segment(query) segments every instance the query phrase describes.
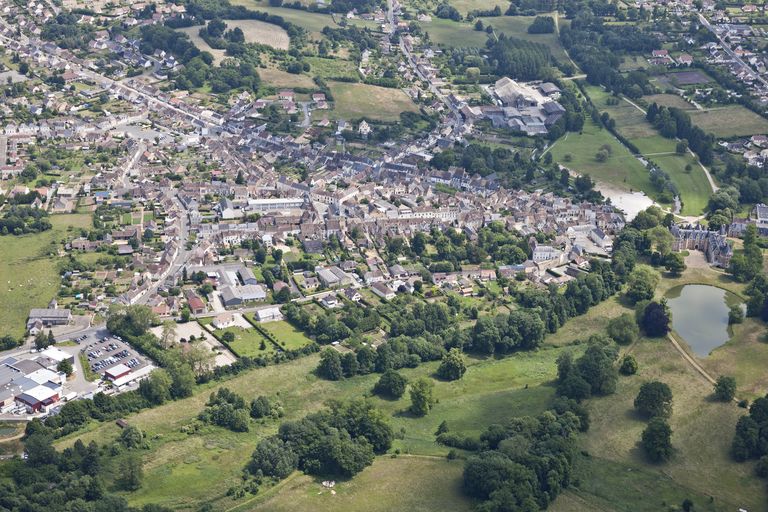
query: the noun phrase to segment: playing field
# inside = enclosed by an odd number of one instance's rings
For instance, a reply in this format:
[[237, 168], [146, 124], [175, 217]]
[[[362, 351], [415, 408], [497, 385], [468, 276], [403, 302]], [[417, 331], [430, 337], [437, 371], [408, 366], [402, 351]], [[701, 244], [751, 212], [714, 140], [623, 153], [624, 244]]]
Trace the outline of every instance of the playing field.
[[740, 105], [731, 105], [724, 107], [690, 112], [692, 121], [706, 132], [710, 133], [719, 138], [727, 138], [760, 134], [768, 134], [768, 121], [763, 117]]
[[364, 117], [386, 121], [398, 121], [400, 113], [406, 111], [417, 112], [418, 108], [404, 92], [398, 89], [387, 88], [363, 84], [339, 82], [330, 82], [329, 85], [334, 98], [334, 109], [331, 113], [334, 117], [350, 120]]
[[[60, 279], [57, 266], [58, 258], [55, 254], [61, 248], [60, 244], [67, 236], [69, 228], [88, 228], [92, 225], [90, 215], [70, 214], [72, 215], [54, 215], [50, 217], [54, 229], [42, 233], [26, 235], [17, 237], [9, 235], [0, 237], [0, 335], [9, 335], [20, 336], [24, 333], [26, 320], [31, 308], [44, 308], [50, 300], [54, 298], [59, 289]], [[54, 255], [49, 256], [52, 250]]]

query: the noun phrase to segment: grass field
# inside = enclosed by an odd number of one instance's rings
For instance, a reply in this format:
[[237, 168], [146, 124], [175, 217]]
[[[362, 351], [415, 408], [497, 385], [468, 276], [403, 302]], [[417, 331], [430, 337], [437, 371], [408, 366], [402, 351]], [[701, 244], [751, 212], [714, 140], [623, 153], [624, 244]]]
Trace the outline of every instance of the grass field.
[[[196, 435], [183, 434], [180, 429], [194, 421], [211, 392], [218, 384], [202, 388], [192, 397], [128, 417], [128, 421], [146, 431], [153, 447], [144, 457], [145, 483], [141, 490], [127, 497], [135, 505], [154, 502], [180, 508], [207, 500], [215, 501], [214, 510], [224, 510], [234, 502], [225, 496], [227, 489], [238, 482], [241, 471], [259, 438], [275, 432], [279, 422], [253, 423], [250, 433], [236, 434], [216, 427], [205, 427]], [[435, 394], [439, 402], [428, 416], [415, 419], [403, 413], [409, 402], [407, 397], [394, 401], [371, 398], [388, 417], [395, 431], [405, 430], [404, 438], [396, 440], [394, 447], [405, 453], [444, 456], [448, 449], [434, 443], [434, 432], [441, 421], [447, 420], [453, 431], [477, 435], [491, 423], [526, 414], [537, 414], [544, 410], [554, 394], [554, 389], [546, 384], [554, 378], [556, 357], [562, 349], [551, 348], [532, 353], [523, 353], [499, 360], [469, 359], [467, 373], [461, 381], [435, 383]], [[358, 397], [368, 393], [379, 375], [362, 376], [338, 382], [323, 381], [312, 374], [319, 357], [314, 355], [291, 362], [244, 373], [226, 382], [226, 386], [249, 400], [261, 394], [279, 398], [286, 412], [286, 419], [296, 419], [316, 410], [328, 399]], [[110, 422], [91, 427], [80, 436], [85, 440], [98, 439], [102, 442], [118, 435], [118, 428]], [[430, 375], [437, 369], [437, 363], [429, 363], [414, 369], [401, 370], [408, 379]], [[59, 446], [72, 444], [74, 436], [60, 441]]]
[[696, 108], [689, 102], [680, 96], [673, 94], [657, 94], [653, 95], [649, 95], [643, 96], [643, 100], [647, 101], [649, 105], [652, 103], [656, 103], [661, 106], [677, 108], [683, 110], [696, 110]]
[[356, 64], [351, 61], [340, 59], [332, 59], [317, 57], [305, 57], [304, 60], [311, 65], [310, 73], [315, 76], [325, 79], [342, 78], [353, 78], [357, 79], [359, 76]]
[[457, 22], [447, 19], [441, 19], [433, 16], [430, 22], [421, 23], [423, 30], [428, 32], [431, 40], [439, 45], [443, 45], [453, 47], [484, 47], [488, 37], [484, 31], [475, 31], [472, 24]]
[[288, 350], [299, 349], [313, 342], [305, 334], [286, 321], [275, 321], [261, 324], [261, 327], [275, 336], [281, 346]]
[[463, 15], [465, 15], [471, 11], [476, 10], [490, 10], [497, 6], [501, 7], [502, 13], [509, 7], [509, 3], [505, 0], [451, 0], [449, 3], [459, 11]]
[[[235, 336], [235, 341], [229, 344], [232, 349], [241, 357], [247, 356], [252, 357], [267, 355], [275, 351], [274, 345], [254, 328], [245, 329], [241, 327], [234, 326], [221, 330], [217, 330], [216, 335], [220, 338], [225, 332], [232, 332]], [[260, 347], [263, 341], [265, 347], [262, 351]]]
[[740, 136], [749, 136], [757, 134], [768, 134], [768, 120], [740, 105], [729, 105], [729, 106], [701, 111], [690, 112], [692, 121], [706, 132], [711, 133], [719, 138], [728, 138]]
[[323, 28], [327, 26], [336, 26], [331, 15], [310, 12], [287, 8], [270, 6], [267, 1], [258, 2], [254, 0], [232, 0], [231, 5], [241, 5], [252, 10], [264, 12], [279, 16], [292, 23], [305, 29], [313, 35], [319, 37]]
[[218, 65], [225, 57], [225, 50], [211, 48], [206, 41], [202, 39], [199, 35], [200, 26], [191, 26], [193, 27], [188, 27], [176, 29], [177, 31], [186, 33], [189, 37], [190, 41], [201, 51], [209, 52], [214, 58], [214, 64]]
[[417, 112], [418, 108], [405, 93], [398, 89], [386, 88], [363, 84], [340, 82], [330, 82], [329, 85], [334, 98], [334, 110], [330, 112], [335, 118], [352, 119], [365, 117], [387, 121], [398, 121], [400, 113], [406, 111]]
[[269, 68], [259, 68], [257, 71], [263, 83], [278, 88], [294, 88], [298, 87], [307, 88], [318, 88], [309, 76], [305, 75], [288, 73], [279, 69]]
[[60, 249], [58, 244], [65, 239], [69, 228], [87, 228], [91, 226], [91, 217], [87, 215], [71, 214], [73, 215], [55, 215], [50, 217], [53, 226], [51, 230], [42, 233], [20, 236], [3, 236], [0, 240], [0, 314], [0, 335], [8, 335], [21, 336], [25, 330], [25, 323], [31, 307], [44, 307], [55, 296], [59, 288], [60, 280], [56, 263], [58, 258], [45, 255], [50, 248]]
[[[570, 169], [590, 175], [595, 180], [613, 185], [619, 189], [635, 191], [639, 190], [652, 191], [648, 170], [608, 131], [597, 126], [591, 120], [586, 119], [582, 133], [568, 133], [554, 144], [551, 149], [554, 159]], [[606, 162], [598, 162], [594, 156], [603, 145], [608, 145], [611, 149], [611, 155]], [[566, 161], [566, 155], [570, 155], [571, 161]]]
[[[598, 109], [609, 113], [616, 123], [617, 130], [637, 147], [641, 154], [653, 161], [656, 165], [667, 173], [679, 192], [683, 203], [682, 215], [698, 215], [704, 211], [712, 191], [706, 176], [694, 157], [689, 154], [679, 155], [675, 153], [676, 141], [662, 137], [646, 119], [644, 113], [623, 99], [616, 105], [610, 105], [606, 102], [612, 96], [599, 87], [586, 85], [585, 89]], [[650, 187], [650, 182], [647, 188], [641, 189], [652, 197], [656, 195], [656, 191]], [[692, 166], [690, 171], [684, 170], [687, 165]]]
[[247, 43], [263, 44], [277, 49], [286, 50], [289, 48], [290, 39], [286, 31], [282, 27], [269, 23], [257, 20], [224, 20], [229, 28], [239, 27], [243, 32]]
[[[475, 504], [460, 492], [463, 466], [463, 461], [448, 461], [443, 458], [401, 456], [396, 458], [380, 458], [352, 480], [335, 482], [335, 496], [316, 479], [305, 475], [296, 476], [283, 486], [279, 492], [265, 499], [256, 499], [253, 506], [238, 507], [238, 511], [252, 510], [257, 511], [284, 512], [303, 511], [330, 512], [342, 510], [363, 510], [370, 512], [397, 510], [417, 511], [436, 510], [447, 512], [470, 512]], [[388, 497], [383, 501], [382, 496]]]

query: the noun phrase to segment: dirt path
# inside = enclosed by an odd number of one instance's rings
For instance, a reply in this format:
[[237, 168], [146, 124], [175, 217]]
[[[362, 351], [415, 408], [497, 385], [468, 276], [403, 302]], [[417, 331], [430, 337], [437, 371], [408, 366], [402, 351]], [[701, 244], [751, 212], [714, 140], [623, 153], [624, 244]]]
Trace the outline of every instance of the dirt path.
[[671, 333], [669, 333], [668, 338], [672, 344], [678, 351], [682, 356], [701, 376], [711, 384], [714, 385], [716, 381], [694, 358], [690, 356]]

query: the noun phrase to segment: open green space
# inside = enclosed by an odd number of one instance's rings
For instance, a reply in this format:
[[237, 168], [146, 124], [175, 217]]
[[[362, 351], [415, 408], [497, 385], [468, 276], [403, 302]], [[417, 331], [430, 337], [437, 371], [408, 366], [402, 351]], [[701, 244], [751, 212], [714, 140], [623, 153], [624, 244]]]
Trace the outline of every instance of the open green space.
[[259, 325], [265, 330], [274, 335], [281, 347], [290, 350], [299, 349], [313, 342], [304, 333], [286, 321], [276, 321], [266, 323]]
[[[568, 133], [553, 144], [550, 150], [555, 160], [568, 168], [581, 173], [588, 174], [595, 180], [612, 185], [619, 189], [635, 191], [639, 190], [648, 191], [653, 190], [651, 185], [648, 170], [607, 130], [599, 127], [588, 118], [581, 133]], [[611, 148], [611, 155], [605, 162], [600, 162], [594, 157], [600, 148], [606, 145]]]
[[486, 43], [488, 36], [485, 31], [476, 31], [471, 23], [457, 22], [447, 19], [441, 19], [433, 16], [430, 22], [420, 23], [424, 31], [429, 33], [431, 41], [438, 44], [453, 47], [484, 47]]
[[[52, 229], [41, 233], [18, 236], [7, 235], [0, 238], [0, 335], [8, 335], [21, 336], [25, 330], [25, 323], [31, 308], [44, 308], [55, 297], [60, 285], [60, 279], [57, 266], [60, 243], [66, 239], [70, 230], [91, 227], [91, 219], [90, 215], [69, 214], [51, 216]], [[76, 237], [72, 232], [71, 237]]]
[[275, 15], [280, 16], [287, 21], [305, 29], [314, 35], [319, 35], [323, 28], [327, 26], [335, 26], [332, 16], [328, 14], [314, 13], [301, 10], [272, 6], [266, 1], [244, 0], [233, 0], [229, 3], [233, 5], [241, 5], [252, 10], [264, 12]]
[[505, 0], [451, 0], [449, 3], [459, 11], [463, 15], [465, 15], [471, 11], [476, 10], [490, 10], [499, 5], [503, 13], [509, 7], [509, 3]]
[[706, 132], [710, 133], [719, 138], [728, 138], [742, 136], [749, 136], [757, 134], [768, 134], [768, 120], [763, 117], [740, 105], [730, 105], [725, 107], [709, 109], [701, 111], [690, 112], [692, 121]]
[[352, 61], [335, 58], [309, 57], [303, 59], [311, 66], [310, 73], [315, 76], [325, 79], [342, 78], [358, 79], [359, 75], [356, 64]]
[[674, 94], [656, 94], [652, 95], [647, 95], [642, 97], [648, 104], [655, 103], [661, 106], [676, 108], [683, 110], [688, 110], [692, 111], [697, 109], [690, 102], [678, 95]]
[[[569, 61], [568, 57], [559, 40], [557, 33], [545, 34], [529, 34], [527, 30], [535, 18], [535, 16], [500, 16], [502, 17], [481, 18], [485, 26], [491, 25], [497, 33], [505, 33], [507, 36], [542, 44], [548, 47], [552, 56], [558, 61], [564, 63]], [[502, 6], [502, 11], [506, 10]], [[486, 8], [492, 8], [492, 6]]]
[[459, 460], [450, 461], [440, 458], [409, 456], [400, 456], [396, 458], [381, 457], [352, 480], [337, 481], [334, 488], [335, 494], [331, 494], [330, 489], [324, 488], [319, 480], [305, 475], [295, 476], [282, 486], [278, 492], [260, 501], [258, 495], [253, 506], [244, 505], [236, 510], [244, 512], [248, 510], [278, 512], [310, 511], [317, 512], [330, 512], [342, 510], [364, 510], [370, 512], [398, 510], [418, 511], [429, 510], [438, 510], [446, 512], [470, 512], [475, 504], [461, 492], [463, 462]]
[[255, 357], [267, 355], [275, 351], [273, 344], [254, 328], [244, 328], [235, 326], [215, 331], [215, 335], [219, 340], [227, 332], [232, 332], [235, 336], [235, 340], [228, 345], [241, 357]]
[[260, 68], [257, 70], [262, 82], [262, 83], [276, 88], [295, 88], [300, 87], [313, 89], [318, 87], [309, 76], [301, 74], [294, 74], [274, 68]]
[[334, 110], [329, 113], [335, 117], [350, 120], [364, 117], [386, 121], [397, 121], [402, 111], [418, 112], [418, 106], [401, 90], [357, 83], [335, 82], [330, 82], [329, 85], [334, 98]]

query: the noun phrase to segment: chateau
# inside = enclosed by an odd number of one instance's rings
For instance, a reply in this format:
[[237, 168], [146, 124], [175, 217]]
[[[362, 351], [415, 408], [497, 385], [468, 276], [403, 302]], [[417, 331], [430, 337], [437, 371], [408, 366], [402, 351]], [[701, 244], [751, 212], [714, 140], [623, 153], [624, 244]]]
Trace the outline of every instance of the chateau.
[[733, 255], [733, 248], [727, 243], [725, 231], [711, 231], [699, 225], [694, 226], [682, 227], [674, 224], [669, 228], [674, 238], [673, 245], [673, 251], [692, 250], [699, 250], [705, 254], [708, 262], [713, 265], [723, 268], [727, 268]]

